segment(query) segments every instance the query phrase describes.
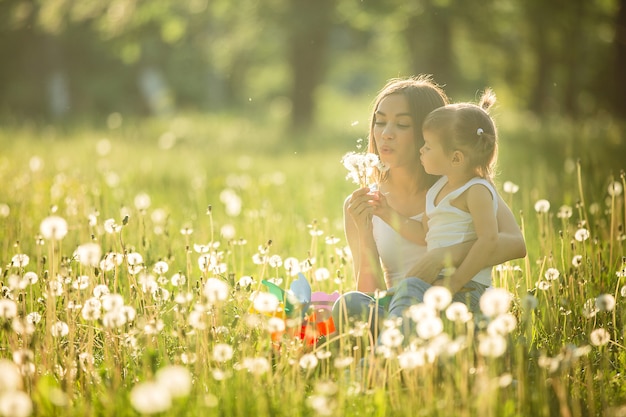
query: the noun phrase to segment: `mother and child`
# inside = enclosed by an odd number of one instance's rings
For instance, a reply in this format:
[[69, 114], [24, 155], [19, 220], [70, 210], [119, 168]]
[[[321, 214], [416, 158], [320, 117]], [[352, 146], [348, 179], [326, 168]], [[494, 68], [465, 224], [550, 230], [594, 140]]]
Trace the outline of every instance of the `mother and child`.
[[[488, 89], [477, 104], [466, 103], [450, 104], [447, 95], [428, 75], [388, 81], [374, 101], [368, 140], [368, 152], [378, 155], [385, 168], [375, 172], [376, 189], [364, 187], [353, 192], [344, 202], [344, 229], [353, 260], [357, 289], [341, 296], [333, 306], [333, 318], [338, 331], [349, 328], [354, 321], [368, 322], [373, 336], [385, 318], [400, 317], [409, 306], [423, 301], [423, 294], [433, 285], [445, 286], [452, 292], [454, 301], [466, 302], [471, 311], [479, 312], [479, 298], [491, 286], [491, 266], [526, 256], [525, 240], [511, 211], [494, 188], [492, 178], [497, 152], [497, 129], [487, 111], [495, 101], [495, 95]], [[392, 300], [384, 305], [376, 301], [373, 295], [378, 291], [389, 291]], [[454, 267], [452, 274], [441, 274], [444, 269]]]

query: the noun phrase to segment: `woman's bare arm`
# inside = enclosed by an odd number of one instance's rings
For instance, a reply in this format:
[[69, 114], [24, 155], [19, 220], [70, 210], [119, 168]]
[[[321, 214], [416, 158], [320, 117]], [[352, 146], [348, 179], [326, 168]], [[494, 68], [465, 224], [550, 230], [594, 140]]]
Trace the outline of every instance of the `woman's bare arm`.
[[364, 292], [373, 292], [386, 289], [384, 281], [378, 253], [373, 236], [371, 218], [371, 209], [367, 203], [365, 194], [358, 190], [347, 198], [344, 203], [344, 228], [348, 244], [352, 253], [354, 272], [356, 280], [356, 290]]

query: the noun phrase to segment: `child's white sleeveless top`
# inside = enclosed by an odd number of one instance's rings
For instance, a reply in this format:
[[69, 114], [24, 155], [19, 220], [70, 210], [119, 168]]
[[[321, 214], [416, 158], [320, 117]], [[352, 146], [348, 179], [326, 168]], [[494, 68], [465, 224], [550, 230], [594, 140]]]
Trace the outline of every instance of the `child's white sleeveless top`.
[[[416, 244], [404, 238], [399, 234], [389, 225], [377, 216], [373, 216], [372, 220], [373, 226], [373, 235], [380, 259], [387, 287], [390, 288], [398, 284], [398, 282], [405, 278], [409, 270], [422, 258], [426, 251], [426, 246]], [[410, 218], [417, 221], [422, 221], [423, 214], [419, 214]]]
[[[476, 239], [477, 237], [470, 213], [453, 206], [451, 202], [473, 185], [478, 184], [484, 185], [491, 192], [493, 199], [493, 209], [495, 214], [497, 210], [498, 202], [497, 192], [491, 183], [484, 179], [477, 177], [473, 178], [463, 185], [447, 195], [435, 206], [435, 200], [438, 194], [449, 180], [444, 176], [437, 181], [428, 191], [426, 197], [426, 214], [428, 218], [428, 232], [426, 236], [427, 249], [451, 246], [460, 243]], [[491, 285], [491, 266], [480, 271], [472, 280], [485, 285]]]

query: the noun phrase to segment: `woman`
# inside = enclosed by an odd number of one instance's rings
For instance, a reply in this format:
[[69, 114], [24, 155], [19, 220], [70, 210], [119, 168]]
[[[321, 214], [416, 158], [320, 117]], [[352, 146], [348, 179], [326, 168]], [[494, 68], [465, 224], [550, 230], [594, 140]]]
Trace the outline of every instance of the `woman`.
[[[368, 320], [374, 334], [377, 322], [385, 316], [385, 308], [370, 295], [378, 291], [396, 290], [391, 299], [392, 310], [401, 312], [408, 301], [417, 301], [407, 294], [406, 284], [415, 284], [415, 279], [405, 280], [406, 277], [418, 277], [427, 285], [433, 282], [445, 266], [460, 264], [472, 246], [471, 241], [448, 248], [431, 250], [427, 254], [425, 244], [410, 241], [400, 235], [399, 230], [405, 236], [413, 234], [406, 232], [413, 227], [419, 227], [424, 210], [426, 192], [438, 178], [427, 174], [420, 162], [420, 149], [423, 145], [422, 124], [427, 115], [433, 110], [448, 104], [447, 95], [427, 76], [391, 80], [379, 93], [374, 102], [368, 141], [368, 152], [377, 154], [386, 168], [384, 172], [376, 172], [377, 191], [373, 192], [367, 187], [356, 190], [344, 201], [344, 225], [347, 241], [352, 253], [356, 283], [356, 291], [345, 293], [333, 306], [333, 317], [339, 333], [347, 321]], [[526, 250], [523, 237], [512, 213], [500, 196], [498, 196], [498, 240], [496, 249], [489, 257], [489, 266], [525, 256]], [[379, 200], [377, 204], [371, 204], [371, 200]]]

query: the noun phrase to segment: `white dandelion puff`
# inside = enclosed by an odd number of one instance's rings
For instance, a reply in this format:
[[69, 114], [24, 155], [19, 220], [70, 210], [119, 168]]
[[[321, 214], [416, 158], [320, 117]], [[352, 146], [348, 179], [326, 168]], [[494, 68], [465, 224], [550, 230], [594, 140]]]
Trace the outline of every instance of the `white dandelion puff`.
[[596, 298], [595, 302], [596, 308], [600, 311], [611, 311], [615, 308], [616, 302], [616, 301], [613, 295], [609, 294], [601, 294]]
[[10, 391], [8, 392], [3, 392], [0, 396], [0, 415], [8, 417], [27, 417], [33, 414], [33, 406], [32, 401], [29, 395], [22, 391]]
[[557, 280], [560, 276], [560, 272], [555, 268], [548, 268], [544, 274], [545, 279], [548, 281], [552, 281]]
[[507, 346], [506, 339], [502, 336], [497, 334], [484, 337], [479, 341], [478, 350], [479, 354], [485, 357], [490, 357], [494, 358], [502, 356], [506, 352]]
[[479, 302], [481, 310], [486, 317], [494, 317], [508, 312], [512, 301], [512, 295], [506, 290], [502, 288], [494, 288], [485, 292], [481, 297]]
[[606, 329], [602, 328], [597, 328], [592, 331], [589, 336], [590, 343], [595, 346], [602, 346], [608, 344], [610, 340], [610, 333]]
[[535, 203], [534, 208], [537, 213], [546, 213], [549, 211], [550, 207], [550, 203], [548, 200], [544, 199], [540, 199]]
[[191, 393], [192, 387], [192, 377], [190, 372], [186, 367], [179, 365], [168, 365], [158, 370], [155, 375], [156, 381], [167, 389], [172, 398], [181, 398], [186, 397]]
[[450, 304], [452, 300], [452, 295], [450, 291], [446, 287], [438, 286], [432, 286], [426, 290], [423, 296], [423, 302], [433, 308], [439, 311], [443, 311]]
[[60, 240], [64, 238], [68, 232], [68, 225], [65, 219], [58, 216], [49, 216], [42, 221], [40, 225], [40, 232], [44, 239], [49, 240]]
[[389, 328], [382, 331], [380, 335], [380, 343], [384, 346], [388, 348], [393, 348], [397, 347], [401, 345], [404, 339], [402, 332], [397, 328]]
[[130, 400], [131, 404], [136, 411], [142, 414], [155, 414], [164, 412], [170, 409], [172, 405], [172, 398], [168, 388], [159, 383], [154, 381], [148, 381], [136, 385], [131, 389], [130, 396]]
[[215, 304], [219, 302], [224, 301], [228, 298], [229, 292], [229, 288], [227, 284], [222, 280], [217, 278], [212, 277], [208, 278], [204, 286], [203, 292], [209, 304]]
[[577, 268], [581, 266], [583, 262], [583, 258], [582, 255], [574, 255], [572, 259], [572, 265]]
[[86, 243], [79, 246], [77, 248], [74, 252], [74, 258], [78, 260], [81, 265], [89, 267], [94, 267], [99, 265], [101, 259], [102, 253], [101, 247], [98, 243]]
[[68, 324], [62, 321], [57, 321], [51, 325], [50, 331], [53, 337], [64, 337], [68, 335], [69, 333], [69, 328]]
[[616, 197], [621, 195], [623, 190], [623, 187], [621, 183], [617, 181], [612, 181], [609, 185], [607, 189], [609, 195], [613, 197]]
[[28, 255], [24, 254], [17, 254], [12, 257], [11, 264], [11, 266], [19, 268], [22, 268], [28, 265], [30, 259]]
[[503, 188], [504, 192], [511, 194], [514, 194], [518, 192], [519, 190], [519, 186], [516, 184], [510, 181], [505, 181], [503, 185]]
[[229, 344], [219, 343], [214, 346], [212, 353], [212, 356], [215, 361], [220, 362], [226, 362], [232, 359], [233, 355], [233, 348]]
[[440, 334], [443, 330], [443, 324], [442, 320], [438, 317], [433, 317], [428, 319], [419, 321], [416, 326], [416, 330], [418, 335], [421, 339], [427, 340], [432, 338]]
[[575, 240], [582, 242], [586, 240], [590, 237], [590, 234], [587, 228], [581, 228], [577, 230], [574, 235]]
[[315, 355], [316, 354], [309, 353], [302, 355], [302, 356], [299, 361], [299, 366], [303, 369], [307, 370], [311, 370], [315, 368], [318, 364], [319, 360]]
[[268, 314], [276, 312], [279, 306], [279, 302], [278, 298], [274, 295], [270, 293], [266, 292], [258, 292], [253, 295], [253, 305], [254, 309], [260, 313], [264, 313]]

